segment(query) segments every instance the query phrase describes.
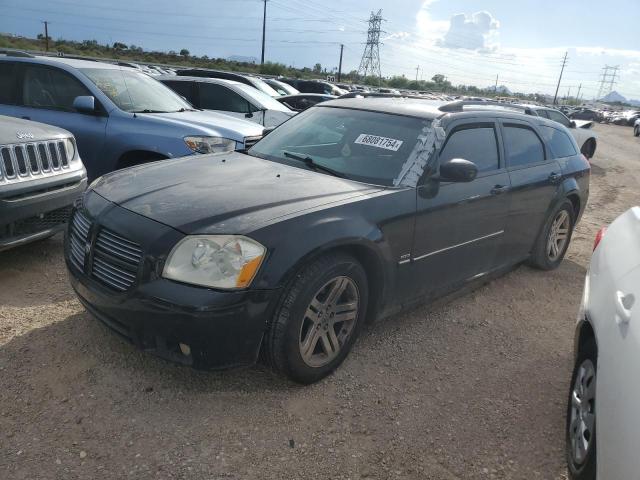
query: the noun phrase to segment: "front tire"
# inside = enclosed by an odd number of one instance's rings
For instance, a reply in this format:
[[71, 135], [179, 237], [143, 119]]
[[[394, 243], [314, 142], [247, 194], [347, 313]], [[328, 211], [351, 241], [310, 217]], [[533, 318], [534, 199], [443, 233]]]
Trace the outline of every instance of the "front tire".
[[328, 375], [340, 365], [348, 354], [365, 319], [368, 300], [368, 284], [365, 269], [352, 257], [341, 252], [321, 257], [301, 269], [285, 291], [265, 336], [264, 351], [266, 360], [277, 370], [296, 382], [304, 384], [314, 383]]
[[573, 371], [567, 409], [566, 430], [566, 451], [569, 476], [572, 480], [596, 480], [596, 378], [597, 366], [597, 348], [594, 340], [589, 340], [580, 351]]
[[636, 137], [640, 136], [640, 126], [636, 125], [634, 128], [634, 136]]
[[528, 263], [534, 267], [543, 270], [551, 270], [557, 268], [563, 259], [570, 242], [575, 222], [575, 214], [573, 205], [569, 200], [565, 200], [556, 208], [548, 218], [535, 244]]

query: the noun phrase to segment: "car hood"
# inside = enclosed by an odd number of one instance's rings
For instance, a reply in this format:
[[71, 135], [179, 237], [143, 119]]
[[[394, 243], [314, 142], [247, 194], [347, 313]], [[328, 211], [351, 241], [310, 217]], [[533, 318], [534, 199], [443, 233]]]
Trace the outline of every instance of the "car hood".
[[587, 129], [591, 128], [593, 125], [593, 121], [589, 120], [572, 120], [575, 122], [576, 126], [576, 128], [580, 128]]
[[1, 143], [22, 143], [72, 137], [71, 133], [61, 128], [38, 122], [0, 115], [0, 133]]
[[95, 193], [124, 208], [174, 228], [186, 234], [222, 233], [239, 234], [247, 233], [259, 226], [268, 224], [279, 218], [360, 196], [373, 194], [384, 188], [364, 184], [304, 169], [281, 164], [234, 152], [229, 154], [201, 155], [157, 162], [115, 172], [102, 177], [93, 188]]
[[210, 111], [186, 111], [184, 112], [156, 113], [150, 114], [136, 114], [145, 118], [161, 119], [165, 122], [171, 122], [178, 128], [185, 132], [185, 135], [193, 135], [198, 133], [193, 131], [193, 126], [203, 128], [202, 135], [210, 135], [221, 136], [232, 139], [239, 142], [243, 142], [245, 137], [261, 136], [263, 133], [263, 128], [255, 123], [228, 115]]

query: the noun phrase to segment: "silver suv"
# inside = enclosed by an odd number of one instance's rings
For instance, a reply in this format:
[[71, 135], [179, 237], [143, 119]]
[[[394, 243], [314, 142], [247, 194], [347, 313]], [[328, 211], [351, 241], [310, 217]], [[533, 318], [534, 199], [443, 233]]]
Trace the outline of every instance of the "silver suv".
[[30, 242], [50, 237], [64, 228], [74, 202], [87, 187], [87, 173], [79, 156], [73, 135], [65, 130], [40, 123], [0, 115], [0, 251]]

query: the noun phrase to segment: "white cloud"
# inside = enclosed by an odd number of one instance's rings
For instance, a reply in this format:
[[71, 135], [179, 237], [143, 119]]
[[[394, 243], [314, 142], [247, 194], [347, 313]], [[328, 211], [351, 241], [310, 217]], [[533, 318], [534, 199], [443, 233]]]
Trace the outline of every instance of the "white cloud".
[[381, 41], [386, 41], [395, 39], [402, 40], [406, 39], [406, 38], [410, 37], [410, 32], [400, 31], [399, 32], [395, 32], [381, 39]]
[[458, 48], [472, 50], [495, 50], [497, 47], [497, 40], [499, 23], [488, 11], [480, 11], [471, 15], [470, 17], [465, 14], [458, 14], [451, 17], [448, 31], [442, 39], [437, 42], [439, 46], [450, 48]]

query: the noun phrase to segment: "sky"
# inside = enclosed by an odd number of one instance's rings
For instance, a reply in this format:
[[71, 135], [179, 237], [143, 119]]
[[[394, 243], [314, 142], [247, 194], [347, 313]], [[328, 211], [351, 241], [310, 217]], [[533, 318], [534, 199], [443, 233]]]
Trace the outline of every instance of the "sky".
[[[382, 74], [428, 79], [441, 73], [454, 84], [471, 84], [481, 87], [493, 86], [497, 82], [516, 92], [554, 94], [565, 51], [568, 59], [559, 91], [560, 96], [580, 94], [581, 98], [592, 100], [598, 93], [603, 66], [619, 66], [614, 89], [628, 98], [640, 99], [640, 0], [387, 0], [267, 0], [267, 11], [265, 60], [301, 67], [319, 63], [328, 70], [338, 69], [340, 44], [344, 44], [343, 72], [358, 68], [367, 36], [367, 21], [372, 11], [382, 10], [383, 19], [380, 52]], [[160, 51], [188, 49], [192, 54], [226, 58], [233, 55], [260, 58], [263, 0], [50, 0], [0, 0], [0, 32], [33, 37], [43, 32], [43, 19], [48, 21], [52, 39], [95, 40], [103, 44], [118, 41]]]

